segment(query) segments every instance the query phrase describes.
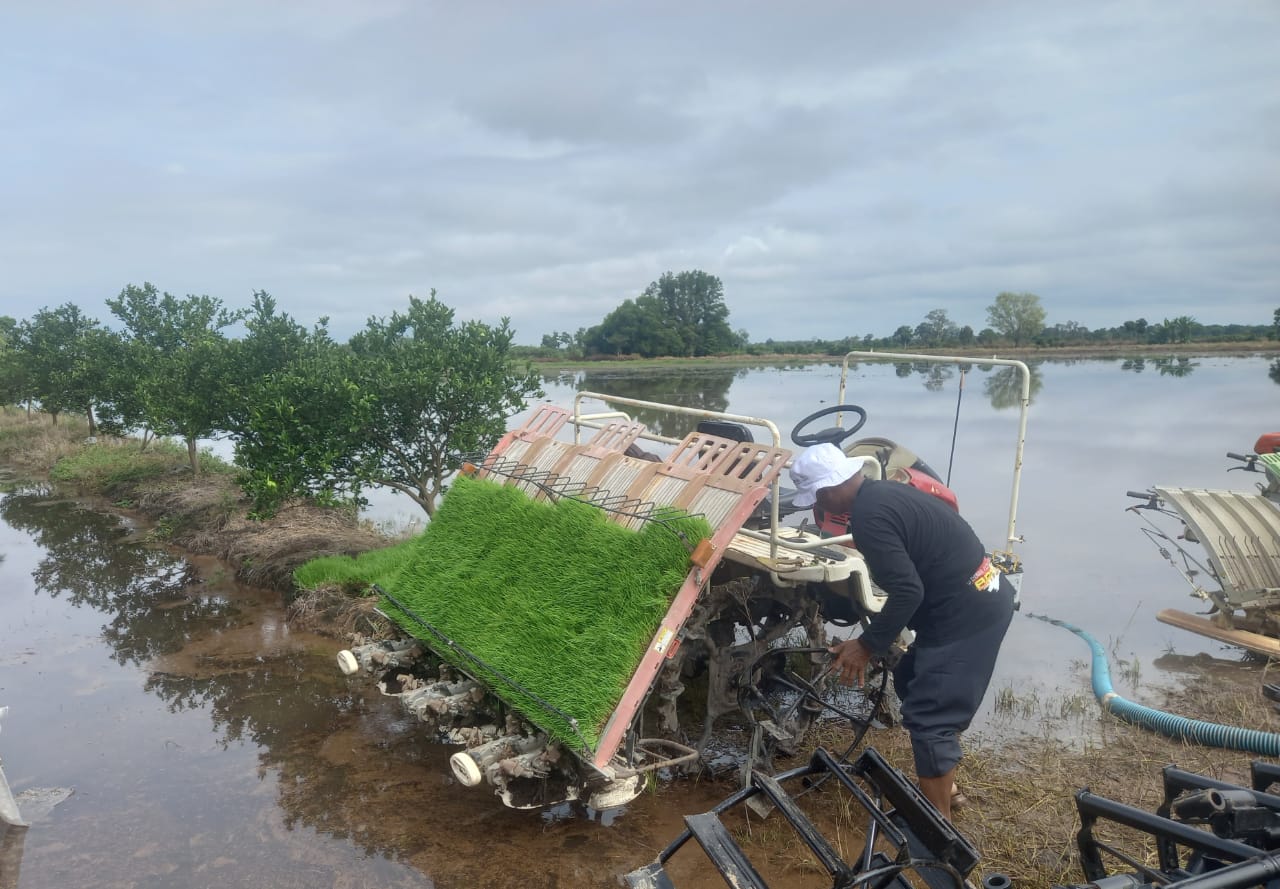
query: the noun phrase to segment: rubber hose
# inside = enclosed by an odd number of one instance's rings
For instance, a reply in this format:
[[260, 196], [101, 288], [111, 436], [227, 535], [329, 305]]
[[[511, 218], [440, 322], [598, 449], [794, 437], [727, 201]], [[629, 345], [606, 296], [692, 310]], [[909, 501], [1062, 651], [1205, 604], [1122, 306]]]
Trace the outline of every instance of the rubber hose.
[[1243, 751], [1268, 756], [1280, 756], [1280, 734], [1224, 725], [1186, 718], [1134, 703], [1119, 696], [1112, 688], [1107, 657], [1101, 644], [1087, 632], [1067, 622], [1040, 615], [1027, 615], [1066, 629], [1080, 637], [1090, 646], [1092, 653], [1091, 683], [1093, 692], [1103, 709], [1126, 721], [1170, 737], [1209, 746]]

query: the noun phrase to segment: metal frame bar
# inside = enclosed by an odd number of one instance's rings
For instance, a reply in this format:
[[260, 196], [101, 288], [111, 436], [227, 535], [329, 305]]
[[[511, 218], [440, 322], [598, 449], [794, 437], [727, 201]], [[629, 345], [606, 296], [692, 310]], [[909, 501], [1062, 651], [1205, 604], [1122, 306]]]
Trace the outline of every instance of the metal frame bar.
[[910, 361], [941, 364], [968, 364], [986, 366], [1003, 366], [1017, 369], [1021, 377], [1020, 411], [1015, 449], [1006, 538], [1007, 547], [1023, 541], [1016, 533], [1016, 520], [1030, 396], [1030, 369], [1024, 362], [1012, 359], [929, 355], [905, 353], [887, 353], [871, 351], [851, 351], [843, 358], [838, 403], [843, 404], [845, 400], [850, 359], [881, 362], [892, 361]]

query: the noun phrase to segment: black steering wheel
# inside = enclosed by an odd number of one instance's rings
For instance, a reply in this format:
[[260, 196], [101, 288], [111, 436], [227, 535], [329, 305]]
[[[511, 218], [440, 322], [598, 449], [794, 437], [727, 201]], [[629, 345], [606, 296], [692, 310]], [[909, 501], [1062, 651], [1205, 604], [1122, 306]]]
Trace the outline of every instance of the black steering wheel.
[[[850, 404], [842, 404], [822, 409], [809, 415], [798, 422], [791, 432], [791, 441], [797, 446], [808, 447], [823, 443], [840, 444], [859, 430], [866, 422], [867, 414], [864, 408]], [[819, 418], [837, 413], [855, 413], [859, 416], [855, 424], [849, 427], [832, 426], [813, 433], [803, 434], [801, 430]]]

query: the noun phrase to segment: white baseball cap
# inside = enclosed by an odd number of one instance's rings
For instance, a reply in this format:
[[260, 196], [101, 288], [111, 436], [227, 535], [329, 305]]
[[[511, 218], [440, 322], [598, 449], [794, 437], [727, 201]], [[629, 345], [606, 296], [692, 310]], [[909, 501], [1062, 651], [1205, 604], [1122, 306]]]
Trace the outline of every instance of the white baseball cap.
[[848, 457], [835, 444], [823, 443], [804, 450], [793, 462], [790, 468], [790, 476], [796, 491], [792, 503], [799, 508], [812, 507], [815, 503], [818, 489], [839, 485], [861, 471], [870, 457]]

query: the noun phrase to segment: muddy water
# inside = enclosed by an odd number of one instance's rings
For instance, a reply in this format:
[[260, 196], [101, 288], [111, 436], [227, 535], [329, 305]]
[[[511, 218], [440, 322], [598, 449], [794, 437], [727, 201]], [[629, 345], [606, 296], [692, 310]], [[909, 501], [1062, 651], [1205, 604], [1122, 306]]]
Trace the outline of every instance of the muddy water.
[[214, 562], [191, 562], [148, 544], [129, 526], [38, 491], [8, 493], [0, 503], [0, 628], [0, 705], [11, 707], [0, 735], [0, 757], [15, 794], [61, 785], [75, 792], [20, 838], [20, 864], [10, 857], [0, 880], [3, 889], [65, 889], [69, 887], [435, 887], [616, 885], [616, 876], [649, 860], [680, 828], [679, 813], [706, 809], [725, 792], [709, 785], [682, 784], [649, 794], [610, 818], [572, 807], [547, 814], [510, 811], [481, 789], [464, 789], [451, 781], [447, 758], [453, 749], [433, 744], [368, 682], [342, 678], [333, 664], [337, 642], [288, 629], [276, 594], [239, 586]]

